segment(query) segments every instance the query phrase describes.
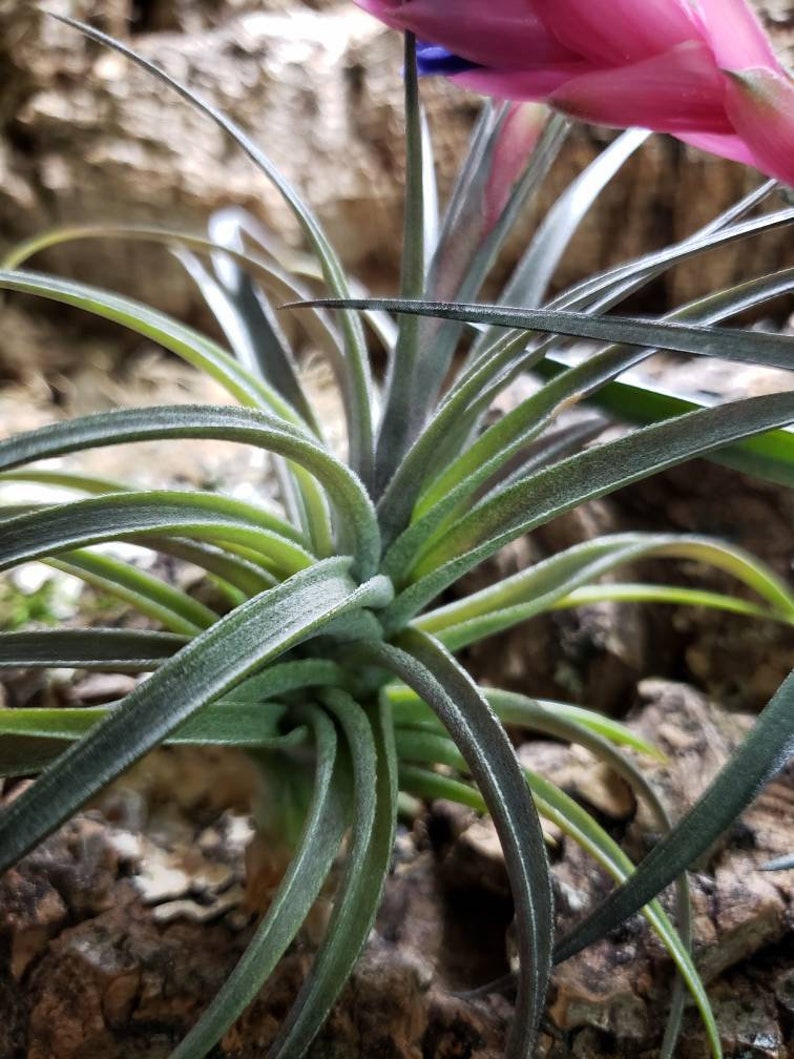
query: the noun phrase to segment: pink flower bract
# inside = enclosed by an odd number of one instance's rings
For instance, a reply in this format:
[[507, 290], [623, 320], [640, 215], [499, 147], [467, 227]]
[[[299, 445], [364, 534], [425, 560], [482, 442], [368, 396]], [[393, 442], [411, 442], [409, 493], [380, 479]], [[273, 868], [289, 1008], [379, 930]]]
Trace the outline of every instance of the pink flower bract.
[[758, 19], [744, 0], [359, 0], [355, 2], [395, 29], [413, 32], [421, 42], [434, 46], [420, 69], [427, 73], [442, 73], [475, 90], [501, 99], [542, 101], [581, 120], [618, 127], [640, 126], [671, 134], [708, 152], [750, 164], [788, 184], [794, 183], [794, 81], [778, 59]]

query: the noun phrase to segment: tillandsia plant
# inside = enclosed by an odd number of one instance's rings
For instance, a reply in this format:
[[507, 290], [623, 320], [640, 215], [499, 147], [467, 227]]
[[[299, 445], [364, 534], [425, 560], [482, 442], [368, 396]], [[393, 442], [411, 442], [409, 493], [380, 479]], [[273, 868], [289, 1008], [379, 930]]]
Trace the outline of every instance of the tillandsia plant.
[[[548, 281], [582, 215], [647, 134], [631, 130], [615, 141], [559, 200], [527, 247], [498, 305], [472, 305], [512, 224], [547, 172], [567, 132], [567, 119], [529, 104], [486, 104], [443, 218], [437, 218], [429, 142], [418, 101], [416, 30], [437, 43], [419, 52], [458, 76], [493, 61], [446, 37], [445, 4], [413, 0], [404, 4], [368, 4], [404, 28], [408, 163], [401, 299], [390, 303], [359, 302], [315, 216], [245, 133], [191, 90], [97, 30], [61, 20], [142, 65], [225, 131], [276, 185], [302, 226], [313, 259], [288, 265], [276, 243], [244, 215], [229, 210], [214, 217], [207, 237], [162, 230], [89, 227], [51, 232], [11, 252], [0, 275], [0, 288], [75, 306], [147, 337], [214, 378], [239, 405], [138, 408], [91, 415], [14, 436], [0, 444], [0, 478], [66, 486], [83, 497], [36, 507], [5, 506], [0, 523], [1, 568], [35, 560], [66, 570], [135, 606], [156, 628], [29, 629], [0, 635], [0, 665], [117, 670], [148, 675], [122, 702], [104, 708], [8, 710], [0, 714], [0, 770], [5, 777], [42, 772], [0, 815], [0, 867], [12, 865], [139, 757], [162, 742], [237, 746], [250, 750], [274, 782], [305, 784], [306, 763], [314, 770], [291, 861], [245, 955], [172, 1059], [205, 1056], [256, 994], [297, 934], [344, 849], [332, 914], [312, 966], [268, 1054], [301, 1056], [320, 1028], [369, 934], [389, 867], [400, 796], [452, 798], [491, 814], [502, 845], [515, 905], [518, 960], [515, 1012], [506, 1054], [533, 1055], [551, 968], [642, 908], [680, 971], [662, 1051], [672, 1053], [687, 987], [705, 1022], [714, 1056], [720, 1053], [719, 1035], [690, 951], [685, 870], [732, 821], [786, 757], [794, 731], [794, 680], [783, 684], [738, 752], [687, 816], [672, 827], [657, 795], [623, 748], [655, 753], [629, 730], [586, 709], [479, 687], [454, 656], [461, 648], [551, 609], [600, 598], [654, 599], [724, 607], [754, 618], [794, 623], [794, 596], [768, 568], [737, 547], [694, 535], [623, 533], [582, 543], [476, 593], [439, 601], [446, 590], [508, 543], [576, 506], [696, 456], [707, 456], [787, 484], [794, 478], [794, 392], [781, 392], [708, 408], [618, 379], [658, 349], [788, 368], [794, 363], [794, 339], [721, 324], [794, 289], [794, 269], [761, 276], [680, 307], [659, 321], [606, 313], [675, 263], [793, 221], [794, 208], [775, 202], [773, 179], [678, 244], [597, 275], [550, 299]], [[279, 510], [203, 491], [143, 490], [36, 462], [99, 447], [157, 440], [179, 445], [200, 438], [228, 440], [272, 453], [282, 503]], [[167, 244], [199, 285], [232, 351], [132, 298], [23, 269], [33, 254], [67, 239], [124, 237]], [[604, 758], [648, 803], [665, 835], [637, 868], [597, 822], [550, 781], [521, 767], [503, 725], [509, 723], [582, 744]], [[551, 874], [538, 815], [546, 816], [594, 856], [620, 885], [570, 934], [554, 942]], [[348, 460], [331, 452], [274, 309], [285, 302], [302, 302], [297, 317], [332, 369], [344, 403]], [[600, 575], [647, 556], [696, 560], [732, 574], [754, 598], [659, 585], [599, 583]], [[125, 539], [200, 567], [220, 589], [215, 609], [94, 546]], [[486, 19], [469, 3], [454, 24], [498, 51], [515, 18], [528, 33], [543, 29], [540, 4], [493, 3]], [[610, 18], [605, 32], [658, 40], [664, 13], [691, 10], [672, 0], [658, 0], [624, 26]], [[647, 424], [593, 444], [604, 422], [596, 416], [567, 420], [563, 412], [586, 400], [617, 411], [625, 422]], [[529, 370], [539, 379], [537, 390], [494, 423], [487, 416], [496, 396]], [[365, 323], [390, 357], [378, 401], [365, 342]], [[678, 879], [677, 929], [655, 897]], [[717, 124], [687, 127], [712, 149], [730, 134]], [[777, 177], [784, 174], [753, 140], [753, 160]], [[591, 342], [585, 358], [570, 359], [570, 335]], [[337, 303], [336, 317], [316, 303], [318, 288]], [[740, 21], [746, 9], [714, 2], [691, 11], [723, 7]], [[556, 62], [562, 47], [543, 37]]]

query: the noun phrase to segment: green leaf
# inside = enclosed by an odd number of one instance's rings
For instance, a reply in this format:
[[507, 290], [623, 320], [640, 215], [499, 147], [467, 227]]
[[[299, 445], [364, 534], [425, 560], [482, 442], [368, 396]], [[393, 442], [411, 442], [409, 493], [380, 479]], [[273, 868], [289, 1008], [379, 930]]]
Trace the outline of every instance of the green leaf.
[[[175, 320], [144, 305], [123, 297], [72, 282], [29, 273], [0, 273], [0, 288], [40, 295], [96, 314], [121, 324], [157, 342], [216, 380], [243, 405], [261, 407], [273, 413], [282, 425], [290, 425], [308, 433], [299, 414], [267, 382], [248, 372], [215, 343]], [[311, 479], [300, 473], [298, 478], [304, 500], [312, 515], [310, 523], [323, 557], [332, 552], [324, 547], [328, 539], [324, 501]]]
[[213, 378], [243, 405], [265, 408], [293, 426], [300, 426], [301, 420], [295, 411], [268, 385], [248, 372], [218, 345], [198, 332], [163, 313], [129, 298], [73, 281], [36, 273], [0, 271], [0, 289], [39, 296], [86, 311], [117, 323], [155, 342]]
[[435, 641], [418, 631], [408, 630], [400, 635], [396, 646], [381, 644], [359, 648], [361, 655], [394, 673], [424, 699], [437, 713], [460, 750], [485, 799], [501, 840], [517, 914], [516, 920], [521, 968], [515, 1018], [507, 1052], [509, 1059], [532, 1056], [548, 981], [552, 923], [550, 879], [540, 824], [520, 768], [506, 734], [471, 679]]
[[[458, 459], [453, 459], [426, 490], [417, 505], [415, 517], [425, 512], [434, 504], [454, 496], [465, 499], [475, 484], [485, 483], [513, 456], [520, 453], [560, 411], [581, 400], [589, 400], [597, 406], [609, 408], [623, 384], [614, 381], [621, 373], [648, 358], [655, 351], [625, 346], [610, 346], [592, 354], [560, 373], [561, 358], [554, 355], [555, 339], [548, 339], [509, 361], [516, 342], [510, 340], [511, 331], [501, 343], [493, 347], [492, 356], [483, 355], [482, 363], [456, 394], [452, 392], [438, 419], [482, 414], [501, 389], [520, 372], [530, 367], [543, 377], [551, 375], [553, 380], [490, 427]], [[755, 308], [767, 300], [794, 290], [794, 269], [785, 273], [761, 278], [695, 301], [671, 313], [664, 322], [685, 322], [711, 326], [734, 314]], [[660, 393], [654, 399], [657, 414], [642, 420], [642, 399], [636, 403], [640, 421], [650, 421], [715, 402], [660, 402]], [[465, 400], [471, 403], [467, 412], [459, 407]]]
[[[155, 78], [172, 88], [195, 109], [209, 118], [229, 136], [278, 189], [299, 223], [317, 256], [329, 289], [343, 299], [349, 292], [345, 271], [315, 216], [270, 160], [239, 126], [193, 91], [128, 47], [92, 27], [70, 18], [53, 14], [58, 20], [131, 60]], [[342, 327], [345, 338], [347, 371], [344, 392], [350, 438], [351, 462], [366, 484], [371, 481], [373, 466], [372, 387], [365, 342], [358, 316], [345, 311], [342, 315]]]
[[232, 692], [218, 701], [222, 703], [230, 702], [236, 705], [260, 702], [307, 688], [317, 687], [338, 686], [344, 682], [344, 672], [338, 664], [327, 659], [308, 658], [295, 661], [283, 662], [269, 666], [264, 670], [236, 685]]
[[791, 620], [743, 599], [705, 590], [656, 584], [619, 582], [582, 586], [554, 603], [551, 609], [569, 609], [601, 602], [623, 602], [665, 604], [675, 606], [705, 607], [763, 620], [782, 621], [792, 625]]
[[[516, 115], [510, 103], [496, 109], [487, 109], [476, 134], [472, 152], [448, 208], [438, 246], [429, 271], [427, 290], [432, 298], [467, 300], [476, 297], [521, 212], [540, 186], [557, 156], [569, 129], [568, 119], [559, 114], [551, 114], [527, 160], [527, 164], [508, 194], [507, 201], [497, 217], [488, 217], [490, 228], [484, 222], [494, 203], [489, 200], [494, 184], [502, 180], [501, 170], [504, 164], [504, 135], [510, 136], [510, 124]], [[461, 327], [435, 324], [421, 329], [423, 347], [433, 349], [433, 356], [426, 357], [419, 371], [416, 393], [419, 406], [411, 415], [419, 427], [423, 424], [449, 368], [460, 337]]]
[[195, 639], [123, 700], [123, 705], [81, 742], [72, 747], [0, 816], [0, 870], [4, 870], [71, 815], [83, 803], [203, 705], [223, 694], [246, 676], [295, 645], [315, 635], [335, 617], [358, 608], [381, 605], [388, 596], [388, 586], [380, 577], [358, 588], [347, 575], [349, 559], [325, 560], [237, 608]]
[[[339, 549], [350, 546], [356, 558], [356, 568], [362, 578], [372, 575], [379, 568], [380, 540], [374, 508], [359, 479], [343, 464], [302, 432], [261, 411], [223, 406], [186, 405], [124, 410], [97, 414], [19, 434], [0, 443], [0, 470], [7, 470], [35, 460], [108, 445], [160, 439], [209, 438], [247, 444], [278, 453], [306, 468], [328, 491], [339, 518]], [[280, 522], [279, 533], [288, 524]]]
[[[154, 538], [147, 539], [147, 545], [161, 552], [189, 562], [210, 574], [221, 592], [235, 605], [243, 601], [244, 597], [257, 594], [276, 583], [276, 579], [259, 566], [240, 557], [207, 544], [171, 538]], [[38, 483], [98, 495], [124, 491], [129, 488], [126, 484], [107, 479], [70, 472], [27, 469], [23, 471], [10, 471], [0, 474], [0, 482], [15, 481]], [[4, 517], [8, 509], [0, 509], [0, 520]], [[288, 526], [289, 533], [294, 527]]]
[[[192, 253], [177, 248], [176, 256], [195, 283], [222, 330], [236, 357], [247, 370], [268, 381], [321, 440], [322, 432], [306, 395], [300, 385], [296, 365], [286, 338], [271, 307], [261, 291], [235, 261], [227, 256], [217, 255], [214, 277]], [[241, 253], [245, 250], [240, 230], [225, 223], [215, 223], [213, 230], [223, 246], [222, 237]]]
[[548, 210], [500, 296], [500, 302], [506, 305], [534, 308], [541, 305], [552, 277], [573, 236], [587, 213], [604, 189], [631, 155], [646, 141], [650, 133], [643, 129], [630, 129], [619, 136], [600, 153], [571, 183]]
[[48, 565], [71, 575], [131, 605], [140, 613], [161, 623], [167, 631], [191, 636], [208, 627], [218, 619], [218, 613], [176, 588], [136, 567], [130, 563], [118, 560], [106, 555], [88, 551], [65, 552], [60, 558], [47, 560]]
[[[509, 337], [492, 349], [493, 357], [473, 374], [464, 372], [441, 401], [434, 415], [402, 461], [378, 504], [378, 512], [385, 545], [389, 546], [409, 523], [418, 497], [425, 491], [435, 496], [439, 491], [434, 480], [442, 479], [445, 486], [472, 447], [476, 446], [475, 434], [478, 418], [490, 402], [485, 384], [490, 377], [491, 362], [514, 361], [526, 346], [526, 334], [522, 332], [517, 336]], [[533, 355], [523, 355], [519, 357], [520, 371], [529, 370], [533, 365]], [[446, 498], [450, 492], [450, 488], [442, 487], [439, 493]], [[481, 461], [465, 461], [468, 468]], [[456, 495], [448, 498], [451, 505], [455, 502]], [[422, 509], [417, 504], [416, 515]], [[506, 458], [510, 453], [499, 453]], [[538, 359], [544, 354], [540, 350]]]
[[[566, 725], [568, 735], [563, 737], [575, 742], [583, 729], [601, 736], [616, 746], [625, 746], [663, 763], [668, 760], [664, 754], [625, 725], [596, 711], [553, 700], [528, 698], [515, 693], [484, 687], [480, 690], [502, 723], [518, 725], [545, 730], [543, 725], [554, 725], [554, 731], [561, 732], [560, 722]], [[436, 716], [420, 697], [403, 685], [389, 684], [380, 692], [390, 703], [395, 726], [443, 732], [443, 726]]]
[[555, 961], [563, 961], [603, 936], [649, 901], [708, 849], [722, 832], [726, 830], [749, 804], [763, 786], [783, 765], [794, 750], [794, 673], [786, 680], [761, 714], [751, 732], [698, 801], [668, 835], [661, 840], [639, 865], [635, 873], [592, 912], [566, 937], [561, 940], [555, 953]]
[[767, 181], [694, 233], [678, 243], [590, 277], [562, 293], [549, 303], [549, 308], [580, 308], [586, 306], [602, 310], [618, 303], [675, 264], [734, 242], [790, 224], [794, 217], [794, 209], [788, 208], [754, 217], [745, 221], [740, 220], [780, 186], [774, 181]]
[[[92, 731], [118, 708], [117, 704], [101, 707], [67, 708], [24, 708], [0, 711], [0, 775], [5, 777], [34, 774], [41, 771], [59, 757], [67, 747]], [[258, 703], [237, 705], [215, 703], [203, 707], [176, 728], [164, 741], [165, 745], [199, 745], [237, 747], [254, 750], [277, 750], [290, 748], [306, 742], [306, 727], [294, 727], [284, 734], [279, 729], [279, 724], [287, 715], [288, 707], [270, 702], [267, 709]]]
[[434, 302], [395, 298], [391, 299], [354, 299], [340, 303], [331, 299], [318, 299], [309, 304], [335, 308], [374, 308], [389, 312], [414, 314], [432, 318], [519, 329], [639, 347], [656, 348], [760, 364], [776, 368], [794, 369], [794, 338], [788, 335], [729, 328], [698, 326], [676, 322], [618, 316], [599, 317], [585, 312], [545, 309], [520, 309], [488, 304]]
[[[267, 302], [248, 279], [232, 263], [222, 262], [238, 277], [230, 294], [216, 281], [193, 254], [178, 249], [173, 252], [199, 288], [237, 358], [247, 369], [271, 383], [298, 412], [321, 442], [322, 434], [306, 397], [291, 372], [292, 363], [286, 341]], [[272, 456], [272, 462], [280, 499], [291, 522], [302, 527], [318, 554], [328, 555], [333, 553], [326, 507], [311, 488], [306, 490], [305, 472], [292, 468], [281, 457]], [[268, 369], [267, 364], [275, 361], [275, 378]]]
[[255, 997], [306, 919], [330, 871], [344, 835], [350, 813], [350, 795], [344, 771], [347, 767], [338, 759], [336, 731], [332, 722], [318, 707], [309, 707], [304, 711], [314, 730], [317, 756], [312, 799], [296, 852], [265, 916], [244, 953], [198, 1023], [171, 1055], [171, 1059], [202, 1059]]
[[[534, 366], [540, 370], [555, 359], [547, 356], [552, 344], [549, 340], [525, 351], [525, 333], [513, 330], [484, 351], [474, 364], [461, 375], [442, 403], [440, 411], [408, 455], [379, 506], [383, 533], [388, 544], [404, 527], [407, 516], [428, 473], [438, 473], [438, 467], [455, 458], [479, 413], [515, 375]], [[770, 182], [678, 246], [595, 278], [552, 302], [550, 308], [587, 308], [590, 313], [603, 312], [676, 260], [682, 260], [698, 252], [793, 220], [794, 211], [788, 210], [723, 229], [730, 221], [746, 212], [769, 193]], [[607, 350], [567, 373], [571, 380], [559, 399], [580, 398], [650, 353]], [[470, 467], [482, 467], [484, 460], [480, 450], [491, 441], [491, 456], [501, 443], [498, 439], [514, 429], [513, 420], [526, 415], [538, 404], [549, 404], [544, 396], [525, 402], [526, 414], [518, 409], [495, 426], [465, 455]], [[757, 467], [777, 481], [782, 473], [786, 482], [792, 476], [789, 468], [776, 469], [781, 459], [763, 461], [743, 451], [734, 460], [726, 453], [726, 461], [752, 472]], [[773, 295], [773, 288], [781, 283], [779, 275], [741, 285], [737, 290], [747, 292], [745, 299], [750, 305]], [[723, 292], [681, 310], [682, 316], [703, 314], [707, 304], [717, 307], [708, 311], [715, 320], [729, 315], [727, 308], [719, 303], [734, 292]], [[447, 496], [451, 487], [446, 480], [436, 483], [441, 496]], [[537, 408], [537, 430], [541, 425], [543, 408]], [[759, 445], [766, 441], [765, 437], [754, 442]], [[738, 303], [730, 311], [741, 311]], [[784, 275], [783, 285], [791, 283]]]
[[133, 672], [144, 672], [155, 669], [189, 641], [186, 637], [169, 633], [138, 630], [97, 628], [88, 630], [56, 629], [0, 633], [0, 667], [58, 667]]
[[345, 691], [330, 689], [322, 695], [323, 702], [334, 715], [345, 735], [351, 754], [354, 785], [354, 812], [350, 852], [325, 937], [307, 977], [270, 1053], [270, 1059], [304, 1055], [349, 976], [372, 927], [392, 855], [397, 806], [397, 774], [391, 722], [388, 710], [381, 706], [364, 711]]
[[[217, 243], [206, 237], [164, 228], [153, 228], [140, 225], [121, 225], [105, 224], [55, 228], [27, 240], [10, 251], [0, 263], [5, 270], [17, 269], [31, 257], [45, 249], [75, 240], [92, 239], [134, 240], [158, 243], [168, 247], [189, 248], [204, 255], [221, 253], [224, 260], [237, 262], [249, 274], [255, 277], [272, 296], [283, 302], [309, 297], [308, 289], [295, 281], [294, 276], [287, 275], [280, 268], [256, 255], [241, 252], [223, 243]], [[342, 380], [344, 373], [344, 358], [340, 343], [326, 313], [319, 311], [300, 313], [297, 317], [313, 345], [327, 356], [337, 380]], [[250, 223], [245, 230], [250, 234]]]
[[[418, 406], [423, 407], [417, 393], [417, 372], [421, 370], [426, 351], [421, 342], [421, 320], [415, 318], [402, 318], [384, 390], [384, 406], [376, 447], [376, 491], [380, 492], [392, 475], [416, 428], [413, 417]], [[406, 182], [403, 249], [400, 290], [404, 298], [421, 298], [425, 281], [424, 236], [424, 170], [422, 124], [419, 100], [415, 36], [406, 32], [404, 73], [406, 130]]]
[[[791, 422], [794, 417], [794, 394], [784, 393], [753, 398], [711, 409], [700, 410], [641, 430], [573, 456], [504, 489], [501, 493], [478, 504], [440, 542], [431, 538], [411, 573], [419, 580], [399, 595], [384, 618], [393, 627], [399, 627], [460, 576], [516, 537], [589, 499], [597, 497], [743, 437]], [[384, 563], [386, 571], [401, 552], [399, 539]]]
[[7, 482], [26, 482], [50, 486], [60, 489], [66, 489], [93, 495], [101, 495], [117, 492], [122, 492], [129, 487], [125, 482], [75, 472], [50, 469], [49, 468], [20, 471], [8, 471], [0, 474], [0, 484]]
[[256, 553], [266, 567], [284, 577], [312, 565], [314, 558], [302, 547], [269, 528], [270, 521], [264, 512], [243, 502], [213, 494], [151, 490], [138, 493], [128, 492], [72, 502], [18, 516], [0, 523], [0, 569], [6, 569], [21, 562], [50, 557], [56, 553], [115, 539], [132, 539], [156, 536], [190, 535], [232, 545], [239, 544]]
[[487, 805], [478, 790], [468, 783], [458, 779], [414, 765], [401, 762], [399, 768], [399, 782], [401, 788], [417, 798], [429, 801], [442, 799], [455, 802], [487, 814]]
[[701, 593], [695, 599], [677, 587], [670, 588], [670, 602], [698, 602], [734, 609], [739, 612], [794, 621], [794, 594], [769, 568], [743, 549], [706, 538], [686, 535], [629, 533], [605, 536], [576, 545], [475, 593], [419, 617], [413, 624], [440, 638], [449, 649], [454, 650], [552, 609], [579, 605], [584, 599], [583, 594], [621, 592], [621, 585], [592, 586], [588, 583], [624, 564], [652, 557], [693, 560], [728, 572], [759, 594], [773, 608], [771, 613], [739, 599]]
[[260, 565], [225, 549], [211, 544], [179, 538], [163, 538], [155, 536], [145, 539], [145, 546], [170, 556], [190, 563], [206, 571], [233, 605], [237, 605], [246, 598], [257, 594], [276, 584], [278, 580]]
[[[308, 659], [269, 666], [264, 672], [237, 684], [230, 693], [201, 708], [179, 726], [163, 741], [167, 744], [218, 745], [276, 749], [291, 746], [303, 740], [302, 730], [294, 729], [285, 735], [279, 735], [278, 721], [285, 716], [286, 707], [267, 703], [271, 708], [263, 711], [262, 703], [274, 696], [309, 687], [333, 686], [342, 682], [343, 674], [333, 662]], [[117, 704], [113, 706], [49, 710], [40, 708], [0, 711], [0, 776], [28, 775], [41, 771], [64, 751], [65, 745], [76, 740], [97, 726]], [[132, 633], [118, 633], [114, 630], [69, 631], [9, 634], [9, 647], [4, 649], [5, 636], [0, 633], [0, 665], [72, 665], [87, 668], [140, 669], [141, 662], [130, 667], [122, 656], [115, 664], [110, 657], [103, 663], [89, 657], [93, 644], [98, 657], [111, 656], [114, 639], [120, 641], [133, 637]], [[168, 634], [141, 634], [137, 638], [156, 637], [154, 649], [165, 647], [161, 640], [182, 641]], [[167, 655], [163, 659], [143, 660], [146, 669], [154, 669]], [[173, 649], [173, 654], [184, 642], [178, 642]]]
[[533, 698], [513, 692], [492, 688], [481, 688], [482, 692], [503, 724], [526, 727], [572, 743], [580, 744], [605, 760], [643, 797], [647, 799], [660, 821], [670, 825], [663, 807], [644, 778], [625, 757], [614, 750], [612, 745], [629, 747], [664, 764], [667, 760], [664, 754], [625, 725], [596, 711], [564, 703]]

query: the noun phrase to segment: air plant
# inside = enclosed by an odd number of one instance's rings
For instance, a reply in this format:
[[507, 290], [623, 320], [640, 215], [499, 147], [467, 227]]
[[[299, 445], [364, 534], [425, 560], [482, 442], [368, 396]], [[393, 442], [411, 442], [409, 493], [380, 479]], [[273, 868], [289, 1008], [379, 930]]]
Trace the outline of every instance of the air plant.
[[[301, 1056], [320, 1029], [369, 935], [389, 868], [400, 796], [453, 798], [491, 815], [500, 838], [515, 905], [518, 970], [508, 1056], [532, 1056], [551, 968], [641, 909], [668, 949], [680, 974], [663, 1049], [672, 1053], [686, 986], [702, 1014], [714, 1056], [721, 1050], [712, 1011], [690, 953], [686, 868], [725, 829], [786, 757], [794, 729], [794, 681], [785, 682], [743, 745], [688, 815], [673, 826], [652, 787], [624, 749], [657, 754], [630, 730], [587, 709], [479, 686], [455, 657], [462, 648], [552, 609], [616, 595], [722, 607], [755, 618], [794, 623], [794, 596], [768, 568], [738, 547], [702, 536], [637, 532], [605, 536], [577, 545], [475, 593], [449, 598], [445, 591], [511, 541], [585, 502], [696, 456], [712, 458], [788, 484], [794, 475], [794, 394], [787, 391], [710, 407], [617, 379], [658, 349], [789, 368], [794, 354], [791, 337], [721, 324], [794, 289], [794, 270], [761, 276], [682, 306], [659, 320], [608, 313], [674, 263], [794, 221], [789, 205], [753, 212], [777, 193], [771, 180], [685, 240], [548, 296], [549, 281], [579, 221], [646, 134], [631, 130], [617, 139], [564, 193], [533, 237], [497, 305], [473, 304], [507, 233], [545, 175], [567, 133], [568, 121], [529, 104], [485, 105], [443, 219], [436, 211], [429, 138], [419, 105], [415, 40], [406, 33], [405, 80], [408, 159], [401, 298], [375, 303], [353, 288], [314, 214], [242, 130], [188, 88], [97, 30], [61, 19], [141, 65], [222, 128], [276, 185], [301, 225], [314, 260], [295, 269], [256, 222], [233, 210], [214, 216], [207, 237], [154, 229], [89, 226], [48, 232], [7, 255], [0, 288], [74, 306], [147, 337], [219, 382], [237, 405], [136, 408], [85, 416], [11, 437], [0, 444], [0, 481], [23, 480], [72, 489], [79, 499], [1, 511], [0, 567], [47, 562], [125, 600], [150, 619], [152, 628], [27, 629], [0, 634], [0, 665], [115, 670], [147, 675], [121, 702], [99, 709], [13, 709], [0, 714], [0, 774], [42, 774], [0, 815], [0, 868], [10, 867], [137, 759], [162, 742], [235, 746], [251, 751], [273, 784], [313, 768], [308, 804], [297, 828], [293, 858], [241, 961], [172, 1059], [204, 1057], [257, 993], [297, 935], [344, 849], [330, 920], [296, 1000], [268, 1055]], [[222, 439], [270, 452], [281, 499], [279, 510], [201, 490], [143, 490], [37, 462], [97, 448], [153, 440], [182, 445], [199, 438]], [[170, 247], [197, 283], [226, 337], [228, 348], [133, 298], [22, 268], [35, 253], [68, 239], [123, 237], [156, 241]], [[585, 746], [611, 765], [649, 805], [665, 835], [637, 868], [588, 813], [549, 780], [520, 766], [504, 725], [517, 725]], [[554, 940], [551, 878], [539, 816], [546, 816], [595, 857], [620, 885], [568, 935]], [[279, 322], [278, 306], [290, 302], [316, 350], [326, 356], [343, 399], [348, 458], [333, 453]], [[699, 561], [728, 573], [750, 590], [753, 599], [667, 585], [600, 583], [602, 575], [649, 556]], [[202, 568], [220, 590], [213, 608], [96, 545], [126, 539]], [[583, 402], [601, 403], [628, 425], [620, 436], [597, 441], [604, 419], [565, 420], [564, 411]], [[536, 373], [538, 389], [491, 424], [487, 411], [505, 387], [526, 372]], [[363, 325], [390, 356], [387, 376], [379, 388], [373, 378]], [[656, 897], [678, 879], [677, 928]], [[590, 342], [584, 359], [569, 359], [570, 336]]]

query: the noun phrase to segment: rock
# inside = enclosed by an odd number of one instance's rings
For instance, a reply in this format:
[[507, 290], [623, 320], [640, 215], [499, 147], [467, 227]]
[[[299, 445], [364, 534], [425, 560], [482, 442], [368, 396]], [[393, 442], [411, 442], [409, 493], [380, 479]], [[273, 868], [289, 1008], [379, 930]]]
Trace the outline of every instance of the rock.
[[726, 968], [736, 965], [765, 946], [780, 940], [788, 929], [788, 902], [792, 889], [783, 882], [758, 870], [761, 858], [754, 856], [742, 856], [740, 852], [731, 852], [716, 870], [713, 902], [717, 944], [709, 953], [701, 955], [700, 966], [703, 974], [708, 978], [714, 977]]
[[625, 953], [620, 953], [608, 942], [600, 942], [589, 948], [587, 954], [567, 961], [554, 972], [554, 998], [548, 1010], [549, 1017], [558, 1028], [570, 1031], [582, 1027], [591, 1027], [609, 1032], [613, 1037], [640, 1042], [648, 1039], [651, 1029], [647, 997], [651, 982], [648, 967], [638, 966], [637, 953], [632, 953], [629, 959]]
[[125, 1043], [143, 1035], [149, 1040], [149, 1051], [141, 1054], [154, 1055], [164, 1036], [157, 1026], [168, 1026], [166, 1039], [173, 1039], [174, 1028], [183, 1034], [194, 1015], [222, 984], [242, 940], [221, 925], [178, 923], [160, 929], [140, 907], [130, 903], [63, 932], [40, 965], [33, 980], [29, 1056], [33, 1059], [82, 1059], [87, 1056], [120, 1057], [129, 1053]]
[[3, 911], [0, 932], [11, 939], [10, 972], [14, 979], [21, 980], [32, 962], [46, 950], [49, 940], [67, 920], [68, 910], [56, 889], [46, 881], [42, 881], [34, 889], [25, 874], [13, 868], [2, 880]]
[[501, 845], [496, 829], [490, 819], [482, 819], [474, 822], [465, 830], [454, 844], [442, 863], [442, 876], [449, 886], [459, 889], [477, 888], [506, 898], [510, 892]]
[[[759, 982], [748, 975], [736, 973], [709, 991], [725, 1055], [737, 1059], [785, 1059], [788, 1055], [788, 1036], [782, 1028], [771, 990], [759, 989]], [[681, 1051], [682, 1059], [700, 1059], [707, 1046], [701, 1031], [697, 1028], [683, 1036]]]

